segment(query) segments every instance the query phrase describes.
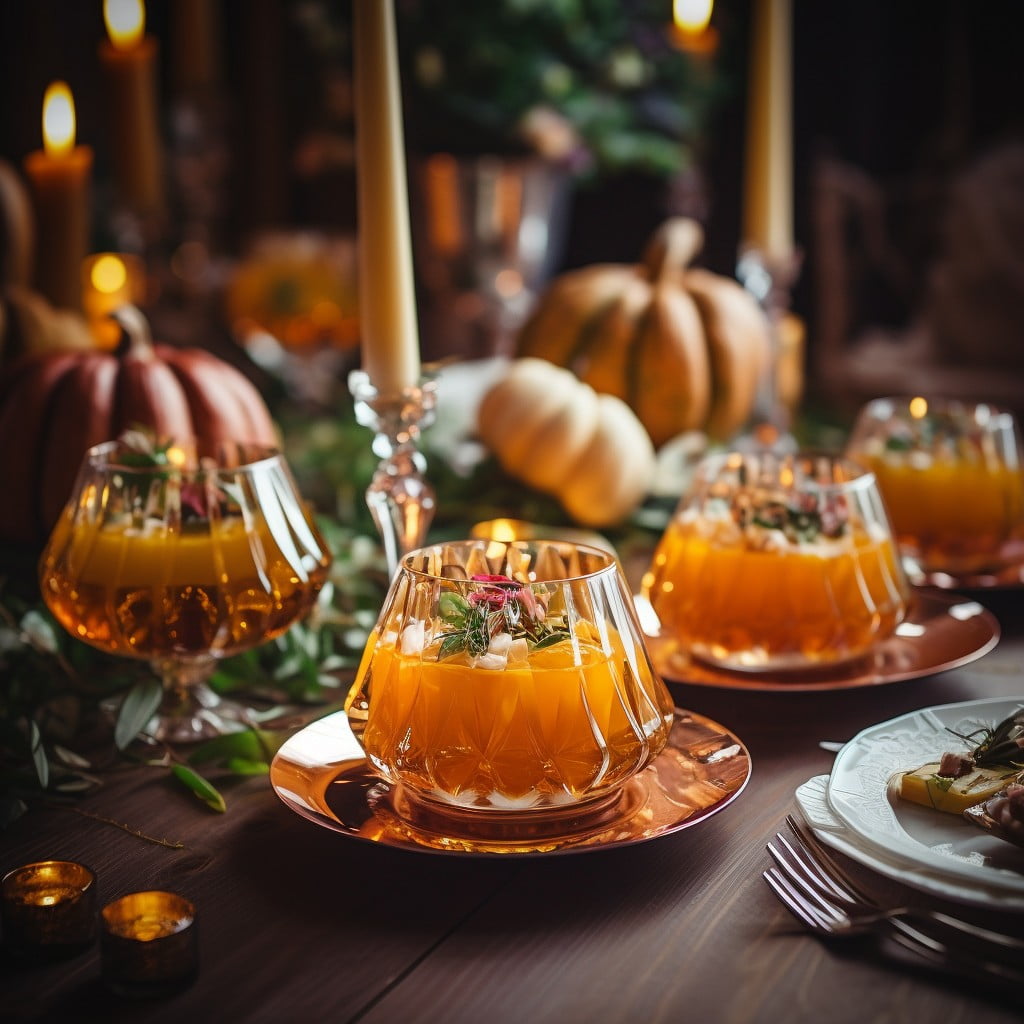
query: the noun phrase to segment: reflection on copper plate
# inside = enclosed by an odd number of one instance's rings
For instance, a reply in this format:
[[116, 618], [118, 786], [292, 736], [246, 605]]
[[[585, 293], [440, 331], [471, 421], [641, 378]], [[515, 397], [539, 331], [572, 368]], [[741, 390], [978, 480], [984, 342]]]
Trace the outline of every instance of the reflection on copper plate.
[[702, 822], [734, 800], [746, 786], [752, 769], [749, 755], [740, 739], [716, 723], [693, 712], [677, 709], [666, 747], [650, 766], [623, 786], [615, 798], [589, 811], [561, 811], [557, 818], [542, 812], [520, 812], [509, 818], [504, 812], [468, 811], [450, 816], [436, 808], [429, 813], [408, 798], [400, 786], [393, 786], [372, 773], [342, 711], [308, 725], [284, 744], [271, 764], [271, 785], [287, 807], [319, 825], [354, 838], [407, 850], [471, 856], [516, 854], [530, 856], [587, 852], [639, 843], [666, 836]]
[[854, 688], [887, 684], [919, 678], [963, 666], [981, 657], [996, 646], [1000, 633], [999, 623], [991, 613], [977, 602], [963, 597], [933, 590], [916, 590], [905, 620], [891, 636], [862, 658], [833, 667], [815, 667], [785, 672], [761, 673], [720, 669], [692, 658], [676, 639], [657, 634], [657, 625], [642, 613], [648, 648], [657, 671], [668, 681], [729, 689], [807, 691]]
[[924, 568], [911, 556], [905, 555], [902, 560], [908, 579], [916, 586], [926, 586], [935, 587], [945, 590], [1009, 590], [1020, 589], [1024, 584], [1024, 558], [1018, 550], [1016, 556], [1000, 567], [989, 571], [972, 573], [954, 573]]

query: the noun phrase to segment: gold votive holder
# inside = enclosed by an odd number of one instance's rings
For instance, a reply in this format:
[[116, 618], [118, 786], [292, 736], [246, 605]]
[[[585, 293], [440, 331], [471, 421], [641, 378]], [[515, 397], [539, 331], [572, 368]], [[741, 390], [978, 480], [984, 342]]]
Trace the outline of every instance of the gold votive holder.
[[0, 915], [5, 945], [12, 955], [22, 959], [39, 960], [59, 959], [82, 952], [94, 942], [96, 926], [96, 876], [90, 869], [74, 861], [48, 860], [24, 865], [7, 872], [0, 884]]
[[198, 949], [196, 913], [193, 903], [178, 894], [156, 890], [130, 893], [106, 905], [101, 912], [101, 971], [104, 984], [116, 994], [133, 997], [157, 997], [170, 994], [190, 984], [198, 974]]

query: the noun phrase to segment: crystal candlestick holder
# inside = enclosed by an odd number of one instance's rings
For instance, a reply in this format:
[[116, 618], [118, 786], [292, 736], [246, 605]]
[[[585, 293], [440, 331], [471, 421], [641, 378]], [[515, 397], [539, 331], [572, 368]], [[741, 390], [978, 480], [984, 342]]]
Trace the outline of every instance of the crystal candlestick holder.
[[435, 510], [435, 492], [425, 477], [426, 460], [418, 446], [421, 432], [433, 422], [437, 387], [435, 377], [427, 372], [417, 384], [390, 395], [378, 391], [364, 371], [355, 369], [348, 377], [349, 388], [354, 400], [356, 421], [374, 431], [372, 447], [380, 462], [366, 493], [367, 504], [381, 537], [390, 574], [394, 575], [401, 557], [424, 543]]
[[768, 319], [770, 344], [769, 361], [762, 379], [750, 424], [737, 445], [741, 450], [769, 450], [792, 453], [798, 446], [791, 432], [791, 411], [779, 394], [780, 365], [784, 355], [783, 333], [789, 314], [791, 290], [799, 274], [801, 257], [796, 251], [785, 257], [774, 256], [757, 247], [745, 244], [741, 246], [737, 267], [737, 277], [741, 285], [755, 298]]

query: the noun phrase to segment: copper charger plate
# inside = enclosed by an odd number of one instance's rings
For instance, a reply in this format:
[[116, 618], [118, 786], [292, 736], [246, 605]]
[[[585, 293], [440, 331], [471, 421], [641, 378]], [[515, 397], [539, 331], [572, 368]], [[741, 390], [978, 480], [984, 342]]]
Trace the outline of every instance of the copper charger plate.
[[[270, 778], [274, 790], [287, 807], [320, 826], [360, 840], [411, 851], [468, 856], [520, 855], [532, 856], [580, 853], [632, 845], [667, 836], [701, 823], [736, 799], [750, 779], [751, 759], [744, 745], [736, 736], [708, 718], [678, 708], [665, 750], [643, 771], [633, 778], [599, 814], [562, 814], [549, 819], [535, 812], [519, 813], [506, 834], [494, 826], [495, 815], [487, 812], [463, 813], [459, 821], [436, 815], [429, 821], [411, 814], [401, 786], [392, 786], [371, 772], [344, 712], [336, 712], [305, 727], [284, 743], [271, 763]], [[467, 821], [475, 816], [482, 828], [467, 827]], [[524, 827], [527, 817], [536, 823]]]
[[724, 688], [764, 691], [812, 691], [855, 688], [894, 683], [923, 677], [963, 666], [978, 659], [995, 647], [1001, 634], [998, 620], [978, 602], [950, 593], [926, 589], [916, 590], [906, 617], [893, 635], [862, 658], [830, 668], [819, 667], [776, 673], [760, 673], [720, 669], [694, 659], [671, 637], [647, 634], [646, 641], [656, 670], [669, 682]]

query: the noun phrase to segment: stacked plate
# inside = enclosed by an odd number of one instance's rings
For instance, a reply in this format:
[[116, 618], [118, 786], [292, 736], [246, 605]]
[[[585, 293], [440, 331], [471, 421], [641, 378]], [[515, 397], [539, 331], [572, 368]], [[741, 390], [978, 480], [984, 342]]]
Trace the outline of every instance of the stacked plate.
[[831, 775], [814, 777], [796, 791], [796, 802], [817, 836], [828, 845], [889, 878], [944, 898], [1004, 910], [1024, 910], [1024, 849], [989, 835], [958, 815], [937, 811], [888, 796], [888, 783], [894, 775], [940, 759], [942, 752], [961, 748], [952, 732], [965, 736], [981, 728], [991, 728], [1024, 705], [1024, 697], [988, 699], [933, 707], [917, 711], [866, 729], [844, 746], [837, 756]]

